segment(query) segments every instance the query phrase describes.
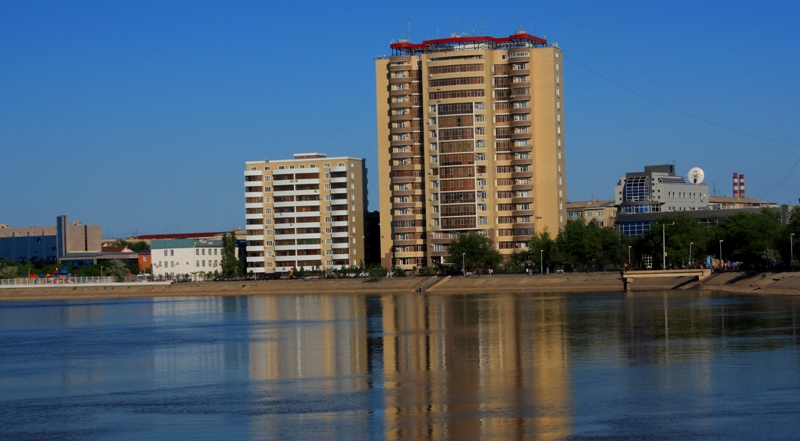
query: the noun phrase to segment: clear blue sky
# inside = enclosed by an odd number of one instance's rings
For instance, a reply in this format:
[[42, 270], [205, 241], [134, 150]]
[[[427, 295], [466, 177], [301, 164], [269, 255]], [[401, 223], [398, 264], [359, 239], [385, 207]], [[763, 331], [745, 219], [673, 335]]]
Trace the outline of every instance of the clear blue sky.
[[706, 170], [706, 181], [722, 195], [731, 195], [731, 173], [745, 173], [748, 196], [795, 204], [800, 196], [800, 2], [686, 1], [660, 2], [521, 2], [494, 9], [485, 2], [344, 2], [18, 1], [0, 1], [0, 222], [16, 227], [54, 224], [56, 214], [103, 227], [104, 236], [220, 230], [244, 227], [243, 173], [245, 160], [284, 159], [296, 152], [314, 151], [367, 158], [371, 209], [378, 210], [374, 58], [390, 52], [389, 41], [410, 35], [413, 42], [475, 31], [476, 35], [508, 36], [520, 28], [559, 44], [566, 55], [564, 78], [568, 199], [611, 198], [618, 177], [649, 164], [675, 163], [681, 175], [696, 165]]

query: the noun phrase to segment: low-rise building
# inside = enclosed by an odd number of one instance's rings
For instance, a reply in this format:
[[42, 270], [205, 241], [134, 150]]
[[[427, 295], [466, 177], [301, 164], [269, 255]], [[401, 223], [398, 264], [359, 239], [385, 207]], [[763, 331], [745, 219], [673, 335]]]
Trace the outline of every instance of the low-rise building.
[[6, 224], [0, 224], [0, 258], [20, 263], [32, 262], [55, 263], [63, 256], [74, 253], [101, 252], [101, 227], [97, 225], [85, 225], [79, 221], [70, 223], [66, 215], [59, 215], [56, 219], [56, 226], [31, 227], [13, 228]]
[[587, 223], [595, 220], [600, 226], [609, 227], [614, 227], [617, 213], [617, 209], [613, 200], [593, 200], [589, 201], [579, 201], [567, 202], [567, 210], [568, 220], [584, 219]]
[[171, 278], [182, 275], [191, 275], [193, 280], [202, 280], [210, 274], [222, 271], [222, 241], [210, 239], [169, 239], [165, 240], [151, 240], [151, 247], [152, 271], [155, 278]]

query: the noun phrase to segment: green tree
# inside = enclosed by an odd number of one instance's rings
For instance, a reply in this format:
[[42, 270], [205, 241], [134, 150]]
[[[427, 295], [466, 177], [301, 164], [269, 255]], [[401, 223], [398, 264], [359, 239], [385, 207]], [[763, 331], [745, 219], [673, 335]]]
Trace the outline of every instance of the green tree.
[[771, 250], [778, 249], [781, 241], [781, 233], [785, 233], [786, 229], [781, 226], [780, 212], [766, 208], [759, 213], [742, 212], [731, 215], [717, 228], [716, 242], [708, 245], [713, 248], [720, 245], [719, 240], [723, 240], [721, 244], [723, 253], [722, 258], [726, 261], [739, 261], [747, 268], [754, 269], [765, 269], [775, 262], [771, 260], [776, 256]]
[[[798, 245], [800, 245], [800, 206], [794, 206], [789, 214], [789, 222], [784, 226], [777, 239], [776, 247], [780, 252], [781, 256], [787, 267], [793, 263], [797, 268], [798, 257]], [[792, 257], [791, 253], [795, 254]]]
[[122, 239], [119, 239], [114, 242], [114, 245], [118, 246], [124, 249], [126, 247], [132, 251], [137, 252], [145, 251], [150, 248], [147, 242], [143, 241], [135, 241], [133, 242]]
[[223, 274], [241, 274], [241, 266], [237, 254], [236, 238], [234, 233], [231, 232], [227, 234], [223, 234], [222, 241], [223, 243], [221, 265]]
[[502, 258], [499, 252], [494, 249], [490, 238], [471, 231], [469, 234], [462, 234], [457, 238], [451, 241], [449, 247], [449, 255], [446, 260], [456, 268], [460, 268], [463, 260], [465, 268], [470, 270], [483, 269], [496, 266], [501, 262]]
[[621, 236], [610, 227], [602, 227], [594, 220], [588, 223], [581, 219], [568, 220], [566, 225], [562, 228], [556, 241], [556, 255], [560, 263], [568, 269], [603, 270], [617, 267], [623, 260], [623, 254], [622, 249], [625, 245]]
[[529, 260], [532, 268], [534, 268], [538, 271], [545, 267], [553, 269], [563, 266], [563, 259], [559, 250], [557, 242], [551, 237], [550, 232], [546, 230], [531, 237], [528, 243]]
[[[710, 230], [688, 214], [682, 213], [676, 216], [663, 216], [653, 223], [648, 231], [633, 242], [634, 256], [640, 256], [644, 254], [652, 256], [654, 267], [661, 268], [664, 262], [663, 253], [665, 248], [667, 255], [666, 262], [676, 268], [682, 268], [688, 266], [693, 266], [693, 262], [700, 261], [707, 250], [710, 238]], [[692, 263], [689, 262], [690, 244], [691, 244]], [[664, 247], [663, 238], [667, 239]]]
[[126, 277], [130, 274], [130, 272], [126, 265], [122, 261], [118, 260], [112, 260], [108, 262], [104, 272], [105, 275], [108, 275], [116, 278], [117, 281], [124, 281]]
[[18, 274], [18, 267], [15, 265], [4, 265], [0, 270], [0, 279], [9, 279], [16, 278]]

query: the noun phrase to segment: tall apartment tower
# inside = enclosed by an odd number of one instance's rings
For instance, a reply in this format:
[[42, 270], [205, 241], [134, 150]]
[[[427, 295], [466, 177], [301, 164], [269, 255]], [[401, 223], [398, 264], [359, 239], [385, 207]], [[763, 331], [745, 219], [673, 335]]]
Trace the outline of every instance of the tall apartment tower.
[[380, 216], [382, 265], [406, 268], [438, 265], [445, 259], [449, 242], [460, 234], [472, 231], [487, 235], [503, 256], [524, 248], [532, 235], [547, 230], [555, 235], [566, 222], [566, 180], [562, 80], [563, 56], [557, 45], [547, 46], [547, 41], [520, 31], [508, 37], [456, 36], [414, 44], [406, 41], [391, 44], [392, 56], [376, 59], [376, 66]]
[[247, 161], [245, 171], [246, 247], [247, 273], [280, 273], [302, 268], [308, 270], [316, 268], [327, 270], [360, 265], [365, 259], [365, 217], [367, 210], [366, 170], [363, 158], [331, 157], [318, 153], [294, 154], [294, 159], [271, 161]]

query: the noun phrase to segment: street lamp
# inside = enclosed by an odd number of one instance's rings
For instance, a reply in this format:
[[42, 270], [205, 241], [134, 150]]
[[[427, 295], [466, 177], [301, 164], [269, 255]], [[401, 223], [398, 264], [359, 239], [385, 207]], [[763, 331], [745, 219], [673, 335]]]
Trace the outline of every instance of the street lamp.
[[720, 269], [722, 269], [722, 261], [723, 263], [722, 254], [722, 247], [723, 239], [720, 239], [719, 242], [719, 255], [720, 265]]
[[103, 272], [103, 267], [101, 264], [101, 277], [100, 281], [102, 284]]
[[631, 265], [631, 250], [632, 246], [629, 245], [628, 248], [628, 264]]
[[465, 253], [462, 253], [462, 274], [464, 277], [466, 273], [465, 270]]
[[790, 236], [790, 270], [793, 270], [793, 239], [795, 235], [795, 233], [791, 233]]
[[689, 263], [690, 269], [692, 266], [692, 248], [693, 242], [690, 242], [689, 259]]
[[668, 225], [675, 225], [674, 221], [670, 224], [662, 224], [662, 269], [666, 271], [666, 258], [665, 239], [665, 227]]
[[540, 274], [544, 274], [543, 267], [543, 250], [540, 250]]

